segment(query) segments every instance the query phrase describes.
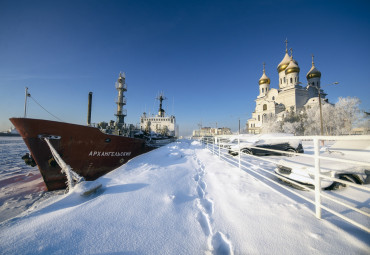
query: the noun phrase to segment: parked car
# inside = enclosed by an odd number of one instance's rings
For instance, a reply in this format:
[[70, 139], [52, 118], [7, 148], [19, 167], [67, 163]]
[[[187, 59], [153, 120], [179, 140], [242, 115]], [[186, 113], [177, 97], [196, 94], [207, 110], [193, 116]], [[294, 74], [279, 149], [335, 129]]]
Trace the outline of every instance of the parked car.
[[[239, 154], [239, 150], [244, 153], [249, 154], [260, 156], [273, 155], [290, 155], [283, 152], [288, 151], [286, 152], [302, 153], [304, 152], [301, 140], [289, 139], [292, 135], [283, 134], [287, 137], [286, 140], [274, 139], [274, 136], [280, 136], [276, 133], [273, 137], [272, 135], [261, 135], [250, 140], [246, 142], [242, 142], [233, 146], [231, 146], [229, 150], [229, 154], [235, 156]], [[282, 152], [276, 152], [265, 150], [263, 149], [268, 149], [277, 150]]]
[[[319, 155], [323, 157], [333, 158], [335, 160], [324, 159], [320, 159], [320, 174], [354, 183], [361, 184], [370, 184], [370, 141], [363, 140], [361, 141], [339, 141], [335, 143], [328, 149]], [[311, 158], [300, 156], [288, 158], [279, 161], [275, 170], [276, 173], [291, 180], [293, 180], [299, 183], [313, 186], [315, 182], [315, 173], [314, 158]], [[346, 186], [347, 185], [325, 178], [321, 178], [321, 187], [325, 189], [331, 190]], [[364, 162], [361, 164], [354, 164], [335, 161], [337, 159], [344, 159]]]
[[218, 143], [218, 145], [222, 148], [229, 149], [233, 146], [239, 145], [237, 144], [240, 143], [245, 143], [252, 140], [252, 141], [256, 140], [256, 135], [246, 134], [241, 135], [231, 136], [227, 138], [219, 138]]

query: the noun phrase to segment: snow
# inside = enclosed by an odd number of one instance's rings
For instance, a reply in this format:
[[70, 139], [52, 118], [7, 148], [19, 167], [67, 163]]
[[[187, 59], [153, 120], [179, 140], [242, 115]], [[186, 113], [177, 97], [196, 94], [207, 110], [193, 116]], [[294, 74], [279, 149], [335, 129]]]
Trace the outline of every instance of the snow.
[[[21, 214], [0, 223], [0, 251], [4, 254], [188, 254], [360, 254], [368, 254], [370, 246], [369, 235], [339, 220], [318, 220], [314, 217], [312, 209], [305, 203], [279, 190], [274, 189], [256, 176], [232, 166], [214, 156], [198, 142], [189, 140], [181, 140], [135, 158], [119, 168], [96, 180], [104, 186], [91, 196], [81, 196], [84, 187], [78, 185], [68, 194], [55, 193], [49, 198], [40, 200]], [[369, 195], [360, 194], [365, 205]], [[352, 190], [347, 190], [337, 195], [341, 197]], [[251, 168], [258, 167], [259, 162]]]

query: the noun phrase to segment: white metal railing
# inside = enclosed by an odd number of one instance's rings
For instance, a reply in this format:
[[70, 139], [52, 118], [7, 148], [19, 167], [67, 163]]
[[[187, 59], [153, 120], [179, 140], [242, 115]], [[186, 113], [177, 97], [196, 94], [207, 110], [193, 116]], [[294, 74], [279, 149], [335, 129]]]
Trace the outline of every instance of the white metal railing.
[[127, 91], [127, 84], [126, 83], [122, 84], [123, 83], [116, 82], [115, 85], [116, 89], [122, 89], [126, 91]]
[[[370, 228], [344, 215], [336, 210], [329, 207], [330, 205], [323, 205], [322, 198], [340, 205], [346, 208], [354, 211], [370, 219], [369, 207], [366, 211], [338, 200], [324, 192], [321, 187], [321, 181], [325, 179], [351, 186], [368, 193], [370, 199], [370, 189], [369, 185], [361, 185], [333, 177], [322, 174], [320, 163], [320, 159], [366, 166], [370, 171], [370, 163], [361, 161], [343, 159], [320, 156], [320, 142], [325, 141], [361, 141], [365, 140], [370, 142], [370, 136], [360, 136], [299, 136], [295, 137], [289, 136], [267, 138], [270, 140], [296, 140], [313, 141], [314, 149], [313, 155], [283, 151], [286, 156], [297, 155], [310, 158], [314, 161], [314, 190], [305, 185], [269, 170], [251, 163], [251, 159], [263, 160], [276, 165], [278, 161], [274, 158], [270, 157], [260, 157], [253, 155], [242, 153], [240, 144], [241, 136], [238, 136], [237, 140], [238, 156], [234, 157], [229, 154], [229, 149], [225, 147], [225, 143], [219, 142], [226, 138], [224, 136], [216, 137], [208, 137], [200, 140], [212, 153], [233, 166], [252, 172], [263, 178], [309, 202], [315, 206], [315, 214], [318, 219], [322, 219], [322, 209], [323, 209], [367, 232], [370, 233]], [[288, 186], [284, 185], [273, 179], [261, 173], [262, 172], [277, 177], [282, 180], [298, 187], [305, 191], [314, 192], [314, 199], [311, 199]], [[249, 146], [249, 148], [281, 153], [282, 151], [258, 147]], [[251, 164], [256, 167], [250, 168]]]
[[124, 97], [117, 96], [116, 104], [117, 103], [118, 103], [126, 105], [127, 101], [128, 100]]

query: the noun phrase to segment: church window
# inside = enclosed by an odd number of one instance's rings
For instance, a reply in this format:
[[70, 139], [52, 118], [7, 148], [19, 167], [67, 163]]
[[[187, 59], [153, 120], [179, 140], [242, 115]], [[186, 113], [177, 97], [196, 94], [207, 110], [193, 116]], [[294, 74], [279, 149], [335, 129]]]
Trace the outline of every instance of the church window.
[[284, 76], [284, 83], [286, 83], [286, 78]]
[[272, 100], [275, 100], [275, 97], [273, 95]]
[[262, 93], [264, 93], [264, 88], [262, 88]]
[[280, 77], [280, 84], [282, 84], [282, 79]]
[[260, 121], [260, 115], [258, 115], [258, 121]]
[[267, 104], [264, 104], [263, 107], [263, 111], [266, 111], [267, 109]]
[[293, 83], [293, 79], [291, 77], [290, 79], [290, 83]]

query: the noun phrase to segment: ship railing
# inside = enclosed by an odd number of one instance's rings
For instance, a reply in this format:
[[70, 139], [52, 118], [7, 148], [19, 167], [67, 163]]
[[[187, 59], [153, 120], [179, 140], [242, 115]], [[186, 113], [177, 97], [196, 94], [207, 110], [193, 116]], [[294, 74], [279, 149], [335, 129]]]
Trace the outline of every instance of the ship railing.
[[[303, 200], [312, 204], [314, 208], [316, 218], [321, 219], [323, 210], [329, 213], [323, 216], [327, 219], [331, 219], [330, 213], [370, 234], [370, 210], [368, 203], [352, 198], [327, 190], [322, 189], [321, 184], [321, 180], [330, 180], [352, 188], [354, 192], [363, 193], [370, 197], [369, 173], [365, 170], [366, 178], [363, 185], [326, 175], [322, 172], [321, 167], [320, 160], [330, 160], [334, 162], [341, 162], [357, 166], [359, 165], [370, 169], [370, 163], [366, 162], [332, 157], [325, 157], [320, 155], [320, 144], [325, 141], [325, 145], [337, 141], [368, 141], [370, 145], [370, 135], [359, 135], [357, 136], [328, 136], [274, 137], [270, 139], [283, 140], [300, 140], [312, 148], [313, 146], [313, 153], [297, 153], [284, 151], [282, 156], [261, 157], [249, 154], [243, 153], [240, 146], [237, 157], [229, 154], [229, 147], [224, 143], [220, 141], [218, 137], [203, 137], [200, 141], [204, 144], [205, 148], [209, 150], [217, 157], [234, 167], [237, 167], [252, 175], [257, 176], [271, 183], [271, 187], [281, 192], [281, 188], [290, 192]], [[312, 177], [314, 181], [313, 188], [278, 174], [274, 170], [282, 163], [281, 159], [288, 157], [301, 156], [311, 158], [314, 171], [309, 173]], [[258, 147], [249, 147], [255, 149], [282, 153], [280, 151]], [[370, 153], [367, 149], [361, 150], [357, 149], [357, 153]], [[240, 141], [243, 137], [240, 136], [236, 145], [240, 145]], [[268, 162], [262, 164], [261, 161]], [[299, 165], [299, 162], [294, 163]], [[302, 166], [307, 165], [302, 163]], [[290, 166], [281, 165], [286, 167]]]
[[124, 89], [122, 90], [127, 91], [127, 84], [126, 83], [122, 84], [123, 83], [116, 82], [115, 85], [116, 89]]
[[120, 98], [118, 95], [116, 102], [117, 104], [121, 104], [126, 105], [127, 103], [127, 99], [124, 97]]
[[121, 115], [127, 116], [127, 109], [122, 109], [119, 113], [118, 111], [116, 115], [115, 113], [115, 116], [120, 115]]

